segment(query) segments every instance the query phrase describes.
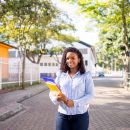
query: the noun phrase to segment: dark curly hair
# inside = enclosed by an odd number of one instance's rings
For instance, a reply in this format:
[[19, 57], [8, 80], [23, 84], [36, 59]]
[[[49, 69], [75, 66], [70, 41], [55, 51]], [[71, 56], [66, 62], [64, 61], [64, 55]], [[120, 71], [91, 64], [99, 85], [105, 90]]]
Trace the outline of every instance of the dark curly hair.
[[72, 47], [69, 47], [65, 49], [62, 57], [61, 62], [60, 68], [61, 72], [66, 72], [70, 70], [70, 69], [66, 63], [66, 56], [68, 52], [72, 52], [76, 54], [77, 54], [78, 58], [80, 59], [80, 63], [78, 65], [78, 69], [82, 75], [83, 74], [84, 74], [86, 70], [85, 69], [84, 62], [83, 61], [83, 57], [80, 51], [76, 48]]

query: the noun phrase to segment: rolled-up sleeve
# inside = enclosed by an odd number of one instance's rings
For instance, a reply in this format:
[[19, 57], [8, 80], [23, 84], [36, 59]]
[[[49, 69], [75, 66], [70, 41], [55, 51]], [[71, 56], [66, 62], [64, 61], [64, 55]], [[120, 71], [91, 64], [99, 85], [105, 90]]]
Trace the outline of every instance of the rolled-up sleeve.
[[88, 72], [85, 76], [85, 95], [82, 97], [78, 99], [72, 101], [74, 101], [74, 106], [76, 107], [84, 105], [89, 103], [93, 98], [95, 94], [94, 89], [94, 83], [90, 72]]
[[49, 96], [51, 100], [55, 105], [59, 104], [59, 102], [57, 100], [56, 94], [53, 92], [51, 92], [50, 91]]
[[[56, 94], [58, 94], [54, 92], [50, 92], [49, 95], [49, 96], [51, 100], [55, 105], [59, 104], [58, 100], [57, 102], [57, 98]], [[60, 72], [58, 72], [57, 71], [56, 76], [55, 82], [58, 86], [59, 87], [58, 81], [60, 77]]]

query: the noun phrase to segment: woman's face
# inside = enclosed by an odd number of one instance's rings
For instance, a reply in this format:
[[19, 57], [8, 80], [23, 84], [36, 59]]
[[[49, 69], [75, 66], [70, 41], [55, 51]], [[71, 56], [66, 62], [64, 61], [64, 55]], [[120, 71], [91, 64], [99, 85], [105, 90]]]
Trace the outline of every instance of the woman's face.
[[78, 57], [76, 53], [72, 52], [68, 52], [66, 56], [66, 62], [69, 68], [72, 69], [78, 69], [78, 64], [80, 63], [80, 59]]

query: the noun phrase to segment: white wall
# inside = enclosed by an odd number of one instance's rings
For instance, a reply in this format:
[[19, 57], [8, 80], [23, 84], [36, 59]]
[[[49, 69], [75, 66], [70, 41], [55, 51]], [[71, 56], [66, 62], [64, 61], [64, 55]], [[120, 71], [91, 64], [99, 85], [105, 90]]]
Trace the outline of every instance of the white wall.
[[[60, 64], [57, 63], [55, 59], [54, 58], [49, 56], [50, 55], [43, 55], [40, 62], [40, 73], [56, 73], [59, 69]], [[87, 60], [88, 61], [88, 65], [87, 66], [85, 65], [86, 70], [91, 72], [94, 77], [95, 73], [95, 60], [92, 53], [91, 48], [88, 48], [85, 47], [85, 49], [87, 49], [87, 54], [83, 54], [84, 60], [84, 61]], [[56, 65], [54, 66], [51, 65], [53, 64], [58, 64], [56, 67]], [[47, 63], [47, 66], [44, 66], [44, 64]], [[61, 55], [60, 54], [59, 59], [61, 59]], [[48, 66], [48, 63], [50, 63], [50, 66]], [[41, 66], [41, 62], [43, 65], [43, 66]], [[84, 48], [80, 48], [80, 49], [84, 49]]]
[[[48, 73], [48, 74], [52, 73], [56, 73], [59, 69], [60, 64], [58, 63], [57, 62], [54, 58], [55, 57], [51, 57], [48, 55], [43, 55], [40, 62], [39, 68], [40, 68], [39, 72], [42, 73]], [[83, 54], [84, 60], [84, 61], [86, 60], [88, 61], [88, 65], [87, 66], [85, 65], [86, 70], [91, 72], [94, 77], [96, 72], [95, 67], [95, 59], [92, 52], [91, 48], [87, 47], [82, 45], [82, 46], [79, 47], [81, 48], [76, 47], [79, 49], [84, 49], [87, 51]], [[58, 56], [61, 61], [61, 55]], [[44, 65], [47, 64], [46, 66]]]
[[91, 50], [91, 48], [89, 48], [88, 51], [88, 56], [87, 54], [88, 61], [88, 63], [87, 70], [89, 70], [92, 74], [94, 77], [96, 72], [96, 67], [95, 66], [96, 62]]
[[[48, 55], [43, 55], [40, 62], [40, 73], [56, 73], [59, 69], [59, 65], [56, 60], [52, 57], [51, 57]], [[41, 62], [43, 65], [44, 66], [41, 66]], [[47, 66], [44, 65], [47, 64]], [[50, 64], [50, 65], [49, 66], [49, 64]]]

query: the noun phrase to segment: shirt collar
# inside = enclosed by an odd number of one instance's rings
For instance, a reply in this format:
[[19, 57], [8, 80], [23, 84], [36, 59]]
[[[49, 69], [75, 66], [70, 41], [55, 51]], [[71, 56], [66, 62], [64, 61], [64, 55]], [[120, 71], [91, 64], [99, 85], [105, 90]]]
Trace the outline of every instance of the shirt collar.
[[[76, 77], [74, 76], [80, 75], [80, 71], [77, 71], [75, 75], [72, 77]], [[66, 74], [69, 75], [68, 72], [68, 70]]]
[[76, 71], [78, 72], [74, 75], [79, 75], [80, 73], [80, 71]]

